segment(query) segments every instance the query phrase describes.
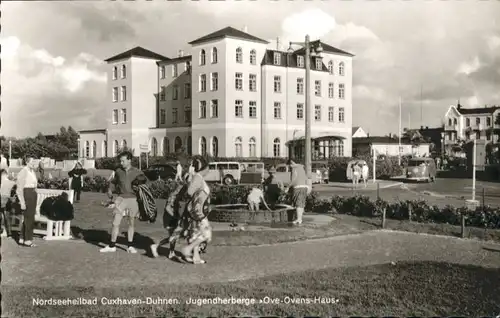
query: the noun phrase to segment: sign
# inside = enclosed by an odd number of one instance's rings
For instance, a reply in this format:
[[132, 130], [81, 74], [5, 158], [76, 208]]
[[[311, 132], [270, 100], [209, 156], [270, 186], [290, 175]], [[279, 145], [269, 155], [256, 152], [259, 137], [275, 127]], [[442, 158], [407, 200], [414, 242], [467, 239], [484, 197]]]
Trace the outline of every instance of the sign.
[[143, 152], [149, 152], [149, 146], [146, 144], [140, 144], [139, 147], [140, 151]]

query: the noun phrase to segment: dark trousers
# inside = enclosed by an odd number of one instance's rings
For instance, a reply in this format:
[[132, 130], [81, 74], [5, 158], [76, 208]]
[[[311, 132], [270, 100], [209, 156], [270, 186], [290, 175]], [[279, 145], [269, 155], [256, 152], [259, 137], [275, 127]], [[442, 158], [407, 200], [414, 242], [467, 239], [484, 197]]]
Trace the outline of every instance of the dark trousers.
[[76, 198], [76, 201], [80, 201], [81, 193], [81, 188], [76, 188], [78, 189], [74, 189]]
[[33, 237], [35, 218], [37, 199], [37, 194], [34, 188], [24, 188], [23, 191], [25, 201], [26, 209], [23, 214], [24, 214], [24, 219], [22, 229], [22, 236], [25, 241], [32, 241]]
[[11, 230], [10, 219], [10, 215], [6, 209], [2, 207], [1, 211], [1, 215], [2, 221], [4, 225], [7, 236], [11, 236]]

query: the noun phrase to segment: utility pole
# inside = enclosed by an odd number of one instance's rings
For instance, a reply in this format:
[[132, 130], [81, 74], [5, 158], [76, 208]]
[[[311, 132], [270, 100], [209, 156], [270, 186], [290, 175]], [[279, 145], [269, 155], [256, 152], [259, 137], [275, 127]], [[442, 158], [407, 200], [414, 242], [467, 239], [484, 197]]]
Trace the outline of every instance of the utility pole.
[[401, 97], [399, 97], [399, 128], [398, 135], [399, 139], [398, 156], [398, 165], [401, 165], [401, 129], [401, 109]]

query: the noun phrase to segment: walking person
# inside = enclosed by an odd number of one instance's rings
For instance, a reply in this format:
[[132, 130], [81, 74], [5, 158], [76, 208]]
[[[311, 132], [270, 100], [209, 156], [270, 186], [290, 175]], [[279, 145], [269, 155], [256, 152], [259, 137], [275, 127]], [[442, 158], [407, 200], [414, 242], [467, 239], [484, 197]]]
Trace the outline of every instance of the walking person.
[[212, 236], [212, 228], [207, 218], [209, 209], [210, 199], [209, 200], [210, 190], [203, 176], [207, 173], [208, 163], [204, 158], [200, 157], [194, 160], [195, 172], [192, 179], [188, 184], [187, 193], [190, 199], [187, 205], [187, 211], [188, 215], [191, 219], [190, 227], [188, 237], [188, 245], [181, 250], [184, 260], [194, 264], [202, 264], [207, 263], [201, 259], [199, 247], [204, 242], [210, 243]]
[[302, 217], [304, 212], [307, 197], [311, 190], [306, 181], [308, 181], [304, 166], [300, 164], [298, 164], [291, 160], [289, 160], [287, 164], [292, 170], [291, 182], [289, 186], [292, 194], [292, 206], [294, 206], [296, 210], [296, 220], [292, 222], [295, 225], [300, 225], [303, 221]]
[[21, 236], [18, 243], [27, 247], [34, 247], [33, 240], [35, 217], [37, 201], [37, 195], [36, 191], [38, 180], [35, 172], [36, 166], [33, 162], [33, 158], [23, 159], [23, 169], [18, 173], [16, 184], [17, 186], [16, 193], [19, 200], [21, 211], [23, 211], [24, 219], [21, 231]]
[[352, 176], [353, 188], [357, 188], [362, 173], [361, 168], [359, 165], [359, 162], [356, 162], [352, 164]]
[[177, 182], [181, 182], [183, 181], [182, 176], [183, 169], [181, 164], [180, 161], [177, 161], [176, 169], [176, 173], [175, 180]]
[[72, 170], [68, 173], [69, 179], [68, 181], [70, 189], [74, 190], [76, 198], [75, 202], [79, 202], [81, 198], [81, 193], [83, 186], [83, 176], [88, 173], [87, 172], [82, 166], [80, 162], [77, 162]]
[[38, 171], [40, 175], [40, 178], [41, 180], [44, 179], [44, 172], [45, 172], [43, 163], [44, 162], [40, 161], [38, 167]]
[[[115, 171], [113, 180], [111, 182], [108, 191], [108, 196], [110, 200], [114, 202], [113, 217], [110, 244], [99, 250], [102, 252], [116, 252], [116, 242], [118, 237], [120, 225], [123, 218], [127, 219], [129, 223], [127, 235], [128, 241], [128, 247], [127, 251], [130, 253], [137, 253], [137, 250], [133, 247], [134, 227], [135, 219], [139, 217], [139, 207], [135, 193], [132, 184], [138, 177], [145, 177], [142, 171], [132, 166], [132, 153], [128, 151], [124, 151], [117, 157], [119, 158], [121, 167]], [[116, 193], [117, 197], [115, 199], [113, 193]]]
[[365, 188], [367, 188], [367, 183], [369, 176], [369, 168], [366, 162], [363, 162], [361, 169], [361, 173], [363, 180]]

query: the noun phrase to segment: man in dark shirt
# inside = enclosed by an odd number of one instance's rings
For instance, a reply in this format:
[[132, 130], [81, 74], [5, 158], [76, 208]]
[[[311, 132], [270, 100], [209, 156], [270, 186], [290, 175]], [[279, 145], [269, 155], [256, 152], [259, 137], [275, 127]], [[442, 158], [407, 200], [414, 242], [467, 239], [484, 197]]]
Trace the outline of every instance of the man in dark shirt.
[[[113, 213], [114, 217], [111, 233], [111, 240], [110, 244], [101, 249], [100, 252], [115, 252], [116, 248], [115, 244], [119, 233], [119, 228], [122, 220], [125, 216], [129, 221], [128, 234], [128, 253], [137, 253], [136, 249], [133, 247], [134, 225], [135, 219], [139, 217], [139, 208], [135, 192], [132, 187], [132, 183], [138, 176], [144, 176], [143, 172], [131, 165], [132, 155], [129, 151], [124, 151], [119, 156], [121, 167], [116, 170], [110, 184], [110, 188], [108, 190], [108, 197], [113, 200], [115, 205]], [[117, 198], [114, 198], [113, 193], [117, 194]]]

